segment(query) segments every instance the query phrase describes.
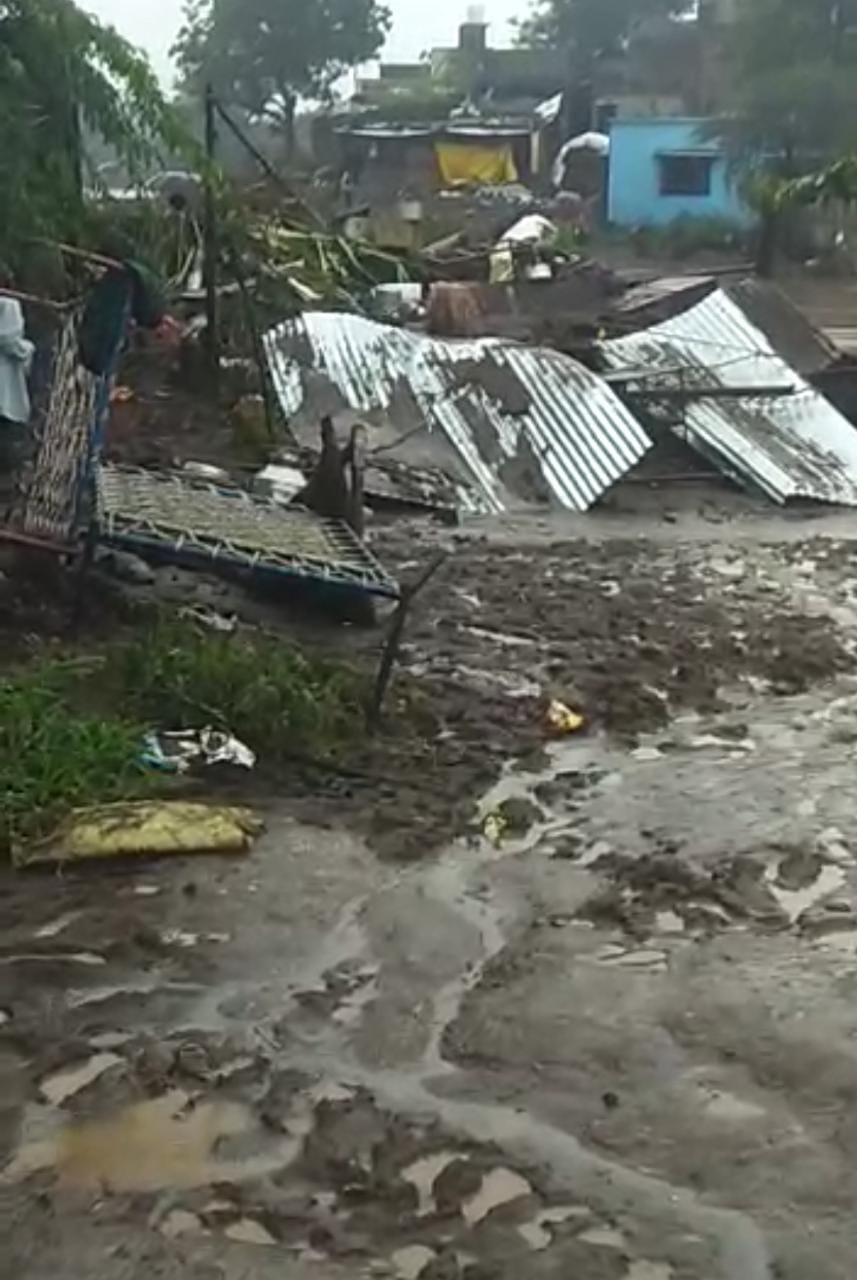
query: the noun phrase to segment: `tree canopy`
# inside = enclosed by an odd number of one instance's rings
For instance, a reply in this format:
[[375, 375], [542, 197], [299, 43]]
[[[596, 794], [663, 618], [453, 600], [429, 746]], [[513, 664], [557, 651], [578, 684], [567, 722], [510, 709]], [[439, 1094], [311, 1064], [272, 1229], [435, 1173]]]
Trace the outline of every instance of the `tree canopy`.
[[599, 59], [623, 53], [634, 31], [650, 19], [670, 17], [688, 10], [688, 0], [534, 0], [531, 14], [519, 26], [519, 38], [522, 44], [545, 47], [563, 47], [569, 51], [571, 65], [583, 70]]
[[143, 168], [159, 144], [172, 133], [171, 114], [147, 61], [112, 29], [99, 23], [70, 0], [2, 0], [0, 7], [0, 109], [5, 133], [0, 155], [0, 259], [13, 262], [26, 238], [39, 235], [63, 237], [76, 234], [84, 211], [85, 157], [82, 139], [86, 130], [98, 135], [116, 150], [132, 172]]
[[250, 112], [289, 126], [299, 97], [324, 97], [341, 73], [373, 56], [382, 45], [391, 20], [388, 9], [378, 0], [187, 0], [184, 25], [175, 49], [186, 83], [193, 87], [208, 79], [225, 104], [238, 105]]
[[737, 163], [744, 168], [770, 168], [790, 177], [857, 146], [857, 15], [849, 16], [849, 5], [841, 0], [744, 0], [727, 38], [725, 50], [726, 110], [716, 129]]

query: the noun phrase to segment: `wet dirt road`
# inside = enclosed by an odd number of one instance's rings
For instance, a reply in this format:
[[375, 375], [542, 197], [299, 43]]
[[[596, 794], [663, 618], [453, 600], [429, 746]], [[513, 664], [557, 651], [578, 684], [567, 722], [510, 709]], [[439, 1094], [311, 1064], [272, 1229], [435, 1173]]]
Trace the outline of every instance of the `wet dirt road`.
[[[0, 967], [0, 1203], [9, 1275], [41, 1277], [395, 1277], [436, 1280], [574, 1276], [576, 1280], [843, 1280], [854, 1275], [857, 1041], [857, 795], [857, 580], [853, 548], [838, 538], [784, 539], [763, 531], [731, 542], [728, 530], [644, 540], [461, 542], [448, 592], [413, 619], [406, 663], [431, 691], [441, 741], [434, 773], [395, 796], [316, 808], [271, 801], [265, 838], [242, 862], [191, 860], [91, 874], [2, 880]], [[539, 721], [542, 692], [577, 694], [596, 719], [589, 736], [549, 741]], [[479, 746], [497, 777], [477, 784]]]

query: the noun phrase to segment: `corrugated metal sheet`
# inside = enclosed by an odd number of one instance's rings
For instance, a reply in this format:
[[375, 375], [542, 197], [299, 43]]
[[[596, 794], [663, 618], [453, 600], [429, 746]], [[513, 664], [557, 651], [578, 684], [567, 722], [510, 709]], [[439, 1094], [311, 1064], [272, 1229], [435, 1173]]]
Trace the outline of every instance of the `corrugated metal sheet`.
[[322, 378], [352, 411], [391, 418], [400, 437], [418, 428], [449, 442], [461, 464], [463, 477], [476, 488], [482, 510], [498, 512], [519, 501], [548, 498], [571, 510], [584, 511], [645, 454], [653, 442], [605, 381], [572, 359], [557, 352], [491, 339], [446, 341], [425, 337], [349, 314], [309, 312], [268, 332], [264, 340], [273, 377], [285, 413], [290, 419], [305, 409], [311, 388]]
[[[639, 386], [752, 387], [791, 386], [796, 393], [787, 397], [743, 397], [732, 399], [699, 399], [685, 408], [685, 430], [688, 441], [732, 473], [759, 487], [778, 503], [797, 496], [857, 506], [857, 430], [819, 393], [810, 387], [772, 348], [768, 339], [721, 289], [688, 310], [659, 325], [600, 345], [612, 370], [646, 371]], [[660, 369], [662, 377], [651, 378]]]

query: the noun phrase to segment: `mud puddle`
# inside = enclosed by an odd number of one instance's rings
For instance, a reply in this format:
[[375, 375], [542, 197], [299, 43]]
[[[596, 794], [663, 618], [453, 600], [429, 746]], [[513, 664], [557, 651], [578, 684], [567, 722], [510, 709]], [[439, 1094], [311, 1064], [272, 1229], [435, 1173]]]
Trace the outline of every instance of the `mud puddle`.
[[[159, 1098], [136, 1103], [107, 1118], [66, 1125], [50, 1136], [24, 1141], [16, 1157], [0, 1176], [4, 1185], [22, 1181], [38, 1171], [53, 1169], [60, 1187], [118, 1192], [192, 1188], [223, 1182], [244, 1182], [276, 1172], [291, 1163], [299, 1153], [299, 1144], [293, 1140], [270, 1143], [248, 1107], [224, 1100], [195, 1102], [186, 1092], [177, 1089]], [[255, 1138], [260, 1152], [240, 1159], [217, 1154], [229, 1140]], [[45, 1115], [30, 1118], [32, 1128], [45, 1123]]]

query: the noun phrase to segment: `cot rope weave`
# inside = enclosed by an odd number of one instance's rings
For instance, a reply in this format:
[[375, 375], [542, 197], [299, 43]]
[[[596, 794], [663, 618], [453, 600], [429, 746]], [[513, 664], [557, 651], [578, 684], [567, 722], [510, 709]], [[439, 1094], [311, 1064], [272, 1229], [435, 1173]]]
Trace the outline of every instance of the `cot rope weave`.
[[326, 519], [301, 508], [285, 508], [270, 500], [206, 482], [137, 468], [102, 465], [97, 472], [98, 532], [102, 542], [196, 566], [220, 564], [255, 574], [276, 574], [353, 587], [375, 594], [396, 598], [399, 589], [370, 552], [343, 521]]
[[34, 425], [35, 440], [16, 501], [11, 512], [11, 525], [23, 533], [62, 545], [71, 544], [81, 504], [81, 490], [87, 476], [99, 380], [79, 364], [78, 335], [81, 313], [75, 310], [64, 318], [56, 343], [50, 394], [44, 419]]

